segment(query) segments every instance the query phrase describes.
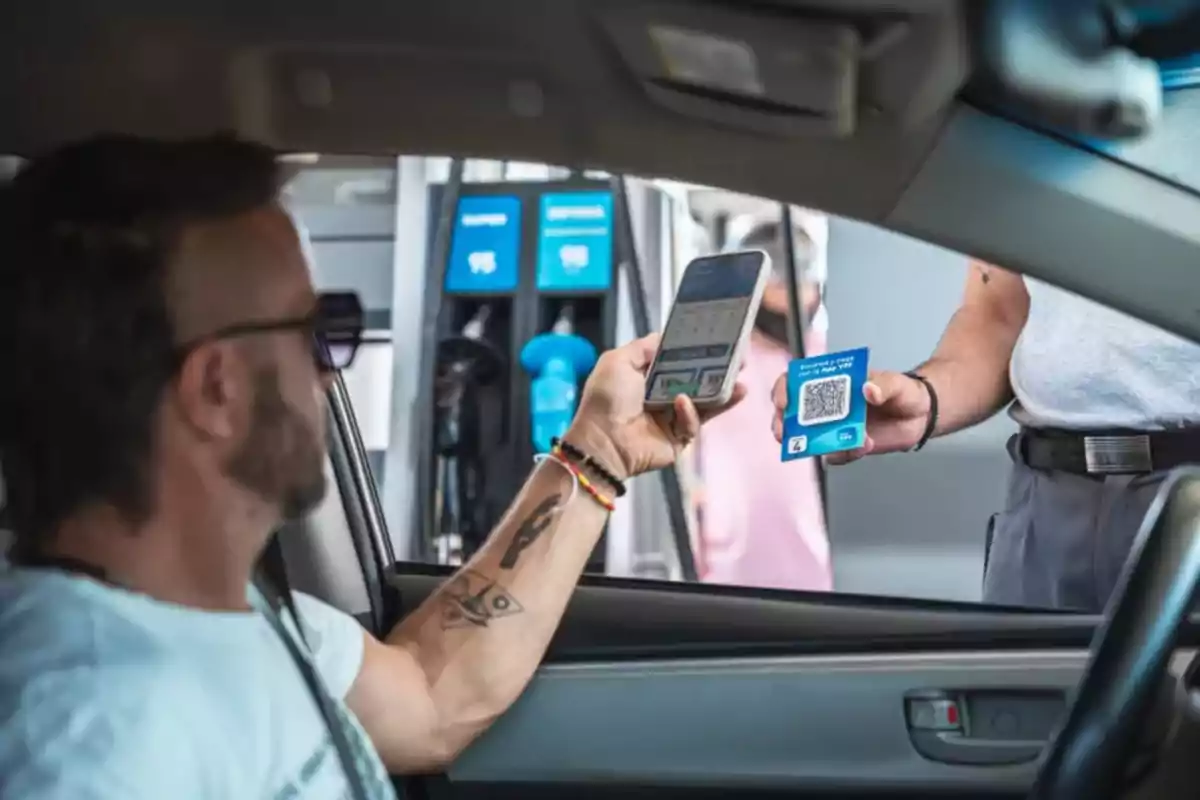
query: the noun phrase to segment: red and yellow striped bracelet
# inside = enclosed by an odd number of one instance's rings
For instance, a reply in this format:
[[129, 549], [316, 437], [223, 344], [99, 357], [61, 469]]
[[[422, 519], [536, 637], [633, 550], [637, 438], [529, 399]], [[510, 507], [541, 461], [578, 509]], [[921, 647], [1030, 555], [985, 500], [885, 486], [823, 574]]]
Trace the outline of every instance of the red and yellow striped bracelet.
[[576, 481], [594, 500], [611, 513], [615, 508], [615, 504], [612, 498], [599, 491], [590, 479], [576, 464], [572, 462], [559, 445], [555, 445], [552, 449], [550, 455], [559, 463], [569, 470]]

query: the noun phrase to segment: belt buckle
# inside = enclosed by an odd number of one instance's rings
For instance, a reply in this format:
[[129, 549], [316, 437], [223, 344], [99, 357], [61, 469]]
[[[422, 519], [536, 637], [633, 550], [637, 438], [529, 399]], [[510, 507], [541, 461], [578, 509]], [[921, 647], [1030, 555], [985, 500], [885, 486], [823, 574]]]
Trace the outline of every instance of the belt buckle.
[[1089, 474], [1127, 474], [1148, 473], [1153, 471], [1153, 461], [1151, 452], [1150, 437], [1146, 435], [1120, 435], [1116, 436], [1084, 436], [1084, 449], [1086, 469]]

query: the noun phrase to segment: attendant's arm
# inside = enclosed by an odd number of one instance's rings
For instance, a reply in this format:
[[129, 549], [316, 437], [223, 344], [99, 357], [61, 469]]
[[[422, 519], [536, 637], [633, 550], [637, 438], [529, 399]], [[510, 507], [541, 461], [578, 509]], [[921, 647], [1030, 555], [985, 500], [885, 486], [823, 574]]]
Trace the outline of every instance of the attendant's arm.
[[932, 356], [915, 370], [936, 386], [939, 402], [938, 424], [935, 435], [943, 435], [972, 426], [990, 417], [1012, 400], [1012, 391], [1009, 379], [1009, 366], [1016, 343], [1027, 319], [1030, 300], [1022, 276], [978, 261], [971, 263], [962, 303], [949, 322]]
[[[932, 357], [914, 370], [932, 385], [939, 401], [933, 435], [944, 435], [973, 425], [993, 415], [1013, 398], [1009, 378], [1009, 364], [1028, 315], [1030, 300], [1022, 277], [977, 261], [970, 265], [963, 301], [949, 322]], [[847, 464], [866, 456], [912, 450], [926, 433], [932, 408], [931, 395], [923, 384], [906, 373], [891, 371], [872, 371], [863, 391], [868, 404], [866, 438], [862, 447], [827, 455], [824, 462], [829, 465]], [[782, 440], [784, 415], [788, 402], [786, 373], [777, 380], [772, 394], [776, 411], [772, 424], [776, 440]]]

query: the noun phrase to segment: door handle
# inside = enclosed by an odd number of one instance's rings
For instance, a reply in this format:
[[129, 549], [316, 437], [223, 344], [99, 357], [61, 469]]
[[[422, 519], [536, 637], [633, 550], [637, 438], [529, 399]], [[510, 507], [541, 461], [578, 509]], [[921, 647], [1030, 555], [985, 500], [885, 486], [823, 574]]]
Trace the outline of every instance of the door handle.
[[935, 690], [910, 693], [905, 699], [907, 727], [913, 746], [923, 757], [943, 763], [982, 766], [997, 766], [1031, 762], [1039, 757], [1066, 709], [1066, 697], [1062, 690], [982, 690]]
[[925, 758], [944, 763], [983, 766], [993, 766], [1025, 763], [1035, 760], [1047, 744], [1047, 740], [1037, 741], [1013, 740], [977, 740], [959, 733], [943, 732], [913, 731], [911, 735], [914, 747]]

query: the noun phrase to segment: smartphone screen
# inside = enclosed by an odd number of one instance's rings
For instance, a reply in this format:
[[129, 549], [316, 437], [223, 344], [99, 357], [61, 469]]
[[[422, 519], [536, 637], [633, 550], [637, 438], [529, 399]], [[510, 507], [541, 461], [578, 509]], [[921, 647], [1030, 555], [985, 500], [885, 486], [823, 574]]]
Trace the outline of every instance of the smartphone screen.
[[757, 311], [758, 287], [766, 256], [760, 252], [741, 252], [694, 259], [686, 268], [665, 328], [658, 353], [647, 381], [647, 401], [657, 402], [668, 401], [682, 393], [699, 400], [719, 397], [750, 314]]

